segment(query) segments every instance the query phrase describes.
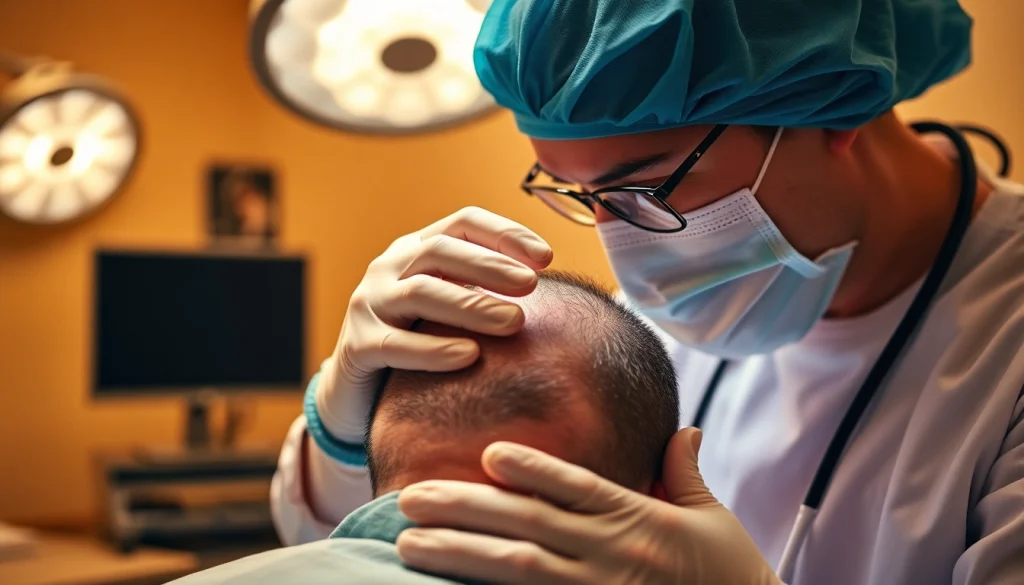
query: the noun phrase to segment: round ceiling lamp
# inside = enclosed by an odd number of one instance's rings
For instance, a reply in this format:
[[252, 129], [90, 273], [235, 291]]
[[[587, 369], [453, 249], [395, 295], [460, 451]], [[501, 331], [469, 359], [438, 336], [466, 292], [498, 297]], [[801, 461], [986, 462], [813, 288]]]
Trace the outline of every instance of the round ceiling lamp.
[[0, 212], [18, 221], [35, 224], [56, 224], [74, 220], [93, 212], [109, 200], [124, 185], [136, 162], [139, 145], [139, 125], [127, 102], [99, 78], [72, 71], [71, 64], [18, 58], [0, 55], [0, 68], [15, 77], [0, 93]]
[[372, 133], [413, 133], [450, 126], [492, 110], [495, 104], [476, 78], [472, 55], [475, 40], [490, 0], [253, 0], [251, 6], [250, 58], [260, 83], [280, 104], [308, 119], [331, 128]]

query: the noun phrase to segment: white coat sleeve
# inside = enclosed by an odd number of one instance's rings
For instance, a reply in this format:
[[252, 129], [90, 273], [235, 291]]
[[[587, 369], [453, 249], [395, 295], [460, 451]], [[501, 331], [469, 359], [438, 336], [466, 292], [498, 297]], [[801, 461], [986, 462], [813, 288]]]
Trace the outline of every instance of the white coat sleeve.
[[338, 463], [322, 452], [313, 441], [307, 438], [306, 421], [303, 415], [292, 424], [282, 447], [277, 469], [271, 485], [270, 499], [272, 515], [279, 538], [286, 547], [326, 538], [347, 514], [372, 499], [368, 473], [365, 468], [348, 466]]
[[990, 469], [984, 488], [984, 493], [968, 517], [967, 549], [954, 566], [953, 585], [1018, 585], [1024, 583], [1024, 352], [1020, 352], [1002, 381], [1020, 390], [1011, 418], [1010, 426], [996, 460]]

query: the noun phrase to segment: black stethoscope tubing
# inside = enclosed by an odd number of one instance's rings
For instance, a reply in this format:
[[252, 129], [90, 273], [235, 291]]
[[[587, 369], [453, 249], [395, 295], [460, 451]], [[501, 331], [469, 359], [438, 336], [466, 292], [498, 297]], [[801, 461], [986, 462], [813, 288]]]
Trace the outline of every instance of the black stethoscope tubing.
[[955, 127], [962, 133], [974, 134], [985, 138], [998, 151], [1001, 159], [998, 175], [1003, 178], [1008, 177], [1012, 167], [1012, 156], [1010, 151], [1004, 140], [1000, 136], [990, 129], [975, 125], [962, 124]]

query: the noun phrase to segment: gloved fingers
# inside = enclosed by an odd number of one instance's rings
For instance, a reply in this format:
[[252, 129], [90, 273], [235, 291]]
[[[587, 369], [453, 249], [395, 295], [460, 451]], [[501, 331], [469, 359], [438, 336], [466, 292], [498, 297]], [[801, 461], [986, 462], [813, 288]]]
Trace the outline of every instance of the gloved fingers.
[[668, 444], [664, 457], [662, 481], [668, 501], [676, 506], [695, 507], [708, 507], [720, 505], [706, 485], [698, 468], [698, 452], [702, 437], [702, 432], [698, 428], [688, 427], [678, 430]]
[[602, 514], [622, 509], [634, 503], [636, 494], [584, 468], [567, 462], [532, 448], [509, 442], [496, 442], [487, 447], [482, 456], [483, 467], [490, 477], [502, 485], [519, 492], [534, 494], [564, 509], [590, 514]]
[[407, 265], [398, 278], [403, 279], [416, 274], [424, 274], [436, 276], [463, 284], [473, 285], [508, 296], [523, 296], [533, 291], [539, 278], [534, 270], [513, 258], [478, 245], [446, 235], [438, 235], [422, 241]]
[[399, 496], [399, 506], [403, 513], [416, 523], [425, 526], [438, 526], [533, 542], [555, 553], [575, 558], [581, 557], [596, 546], [595, 539], [603, 540], [603, 531], [593, 525], [593, 519], [561, 510], [542, 500], [487, 485], [455, 481], [434, 480], [424, 482], [405, 488]]
[[438, 528], [411, 528], [402, 532], [397, 539], [397, 550], [403, 562], [423, 571], [451, 576], [466, 580], [481, 581], [498, 585], [523, 585], [590, 584], [598, 581], [586, 578], [586, 567], [579, 562], [559, 556], [534, 543]]
[[383, 320], [400, 323], [410, 323], [421, 319], [487, 335], [504, 336], [519, 332], [525, 321], [525, 315], [521, 306], [482, 291], [470, 289], [460, 285], [423, 274], [417, 274], [398, 282], [390, 298], [381, 297], [376, 300], [381, 305], [373, 310]]
[[374, 353], [370, 354], [380, 360], [374, 367], [381, 369], [387, 367], [398, 369], [441, 372], [458, 370], [470, 366], [479, 356], [479, 346], [472, 339], [443, 337], [413, 332], [395, 328], [388, 331], [379, 342], [378, 350]]
[[550, 264], [553, 254], [549, 245], [535, 233], [520, 224], [496, 214], [477, 207], [467, 207], [434, 223], [419, 232], [422, 239], [442, 234], [467, 241], [511, 257], [534, 269], [541, 269]]

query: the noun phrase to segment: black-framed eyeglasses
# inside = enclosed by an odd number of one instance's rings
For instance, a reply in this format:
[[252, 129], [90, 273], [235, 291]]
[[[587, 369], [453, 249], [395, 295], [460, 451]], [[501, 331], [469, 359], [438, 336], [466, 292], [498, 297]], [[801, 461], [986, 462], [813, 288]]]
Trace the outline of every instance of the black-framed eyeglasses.
[[665, 201], [691, 169], [701, 158], [727, 127], [725, 123], [714, 127], [702, 141], [667, 179], [659, 187], [623, 186], [602, 188], [589, 192], [582, 189], [573, 189], [560, 186], [568, 183], [548, 174], [555, 185], [535, 184], [536, 179], [544, 170], [536, 162], [521, 184], [521, 188], [529, 195], [535, 196], [561, 215], [579, 224], [590, 226], [595, 225], [595, 204], [600, 205], [614, 215], [641, 229], [659, 233], [670, 233], [682, 231], [687, 226], [684, 217]]

